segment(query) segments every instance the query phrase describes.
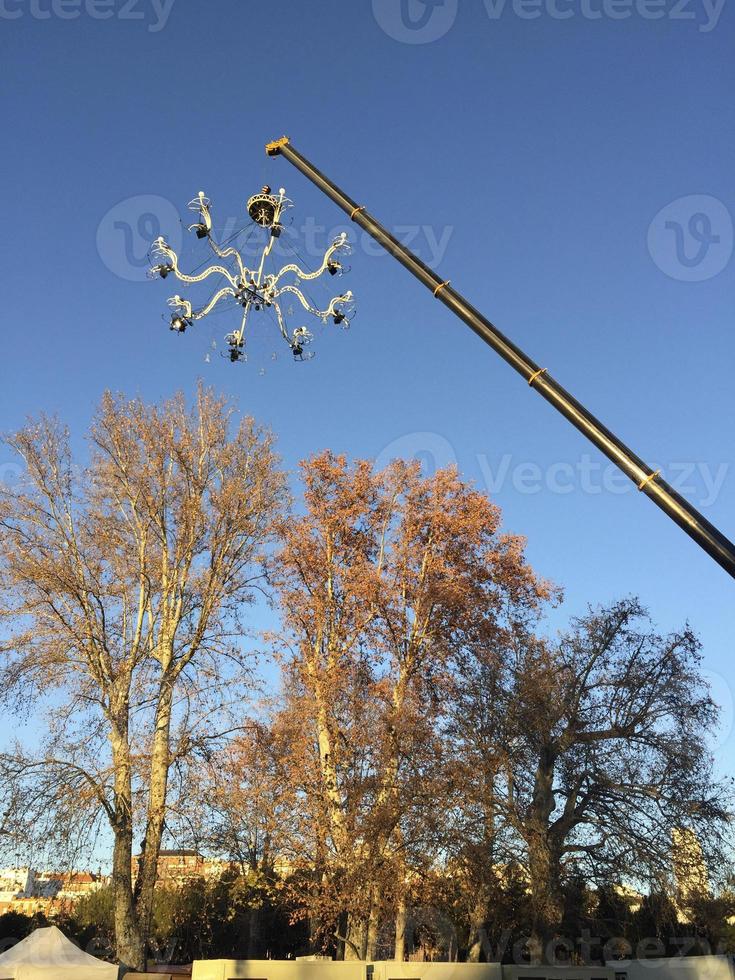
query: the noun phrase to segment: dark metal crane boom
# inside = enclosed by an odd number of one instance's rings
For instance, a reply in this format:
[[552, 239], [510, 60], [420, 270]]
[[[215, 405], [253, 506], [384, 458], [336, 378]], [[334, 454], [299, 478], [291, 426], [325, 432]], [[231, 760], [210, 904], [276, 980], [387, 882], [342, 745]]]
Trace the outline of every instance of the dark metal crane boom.
[[443, 303], [459, 317], [525, 379], [530, 386], [549, 402], [592, 442], [634, 482], [638, 489], [655, 503], [731, 575], [735, 578], [735, 545], [666, 482], [658, 470], [654, 471], [556, 381], [545, 368], [540, 367], [466, 300], [448, 281], [444, 281], [370, 215], [367, 210], [349, 197], [294, 148], [287, 136], [266, 145], [266, 151], [269, 156], [282, 155], [344, 211], [356, 223], [401, 263]]

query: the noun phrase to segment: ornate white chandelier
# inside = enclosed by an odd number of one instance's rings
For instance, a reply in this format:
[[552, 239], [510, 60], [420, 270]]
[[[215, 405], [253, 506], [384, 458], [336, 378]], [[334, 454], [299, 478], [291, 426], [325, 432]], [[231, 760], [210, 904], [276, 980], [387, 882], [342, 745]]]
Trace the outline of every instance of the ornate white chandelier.
[[304, 270], [291, 262], [274, 273], [265, 273], [266, 262], [283, 230], [282, 216], [292, 204], [282, 187], [276, 195], [266, 186], [248, 200], [247, 211], [253, 222], [269, 234], [255, 269], [248, 269], [238, 248], [219, 246], [212, 236], [211, 202], [202, 191], [189, 204], [189, 209], [197, 213], [199, 219], [188, 228], [200, 239], [206, 238], [219, 261], [210, 265], [200, 273], [188, 275], [180, 270], [178, 256], [162, 236], [154, 242], [151, 254], [155, 263], [149, 272], [151, 278], [166, 278], [170, 273], [187, 284], [199, 284], [213, 276], [221, 277], [221, 285], [201, 308], [195, 309], [190, 301], [176, 294], [167, 301], [171, 309], [170, 329], [181, 334], [196, 321], [203, 319], [224, 300], [242, 308], [240, 327], [224, 336], [228, 347], [227, 357], [233, 362], [246, 360], [246, 329], [250, 312], [273, 311], [282, 337], [297, 360], [307, 360], [314, 354], [306, 349], [314, 337], [305, 325], [289, 331], [281, 305], [284, 298], [294, 296], [306, 312], [326, 323], [331, 319], [337, 325], [347, 327], [354, 312], [352, 293], [348, 291], [333, 298], [323, 311], [314, 306], [299, 287], [301, 282], [315, 280], [325, 274], [340, 275], [345, 271], [340, 259], [351, 252], [346, 233], [340, 234], [327, 249], [319, 268], [313, 271]]

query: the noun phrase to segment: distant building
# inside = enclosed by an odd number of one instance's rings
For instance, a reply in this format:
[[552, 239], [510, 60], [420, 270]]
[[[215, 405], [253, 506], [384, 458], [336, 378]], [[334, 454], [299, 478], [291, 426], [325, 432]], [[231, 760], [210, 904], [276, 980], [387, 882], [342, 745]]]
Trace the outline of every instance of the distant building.
[[34, 891], [35, 872], [29, 867], [0, 869], [0, 904], [33, 897]]
[[109, 880], [100, 874], [74, 871], [63, 873], [45, 871], [39, 872], [29, 868], [0, 868], [0, 914], [11, 911], [31, 916], [37, 913], [43, 913], [50, 918], [61, 911], [67, 910], [73, 907], [79, 899], [101, 887]]
[[4, 914], [10, 912], [18, 913], [30, 917], [41, 912], [49, 919], [53, 918], [55, 914], [61, 911], [61, 907], [52, 899], [40, 897], [29, 897], [27, 898], [20, 898], [5, 902], [0, 900], [0, 914]]
[[[178, 849], [174, 850], [163, 850], [159, 853], [157, 871], [157, 886], [179, 886], [195, 879], [217, 877], [230, 866], [228, 862], [205, 858], [197, 850], [187, 849]], [[133, 879], [137, 877], [139, 861], [139, 856], [133, 856], [132, 869]]]
[[67, 873], [45, 872], [37, 873], [34, 892], [35, 895], [51, 898], [69, 904], [73, 904], [80, 899], [96, 891], [110, 880], [104, 876], [85, 871], [72, 871]]

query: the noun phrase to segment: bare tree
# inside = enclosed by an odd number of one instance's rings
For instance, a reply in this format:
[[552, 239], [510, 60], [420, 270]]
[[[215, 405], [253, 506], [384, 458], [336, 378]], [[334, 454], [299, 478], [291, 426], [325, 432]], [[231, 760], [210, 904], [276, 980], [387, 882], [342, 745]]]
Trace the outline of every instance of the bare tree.
[[[0, 687], [7, 703], [47, 720], [47, 736], [36, 752], [19, 747], [3, 756], [4, 784], [19, 835], [65, 834], [76, 840], [105, 821], [113, 837], [113, 877], [117, 954], [125, 965], [145, 970], [153, 893], [173, 774], [197, 749], [208, 753], [223, 733], [222, 711], [248, 676], [249, 654], [242, 646], [243, 612], [263, 577], [259, 562], [285, 494], [270, 436], [245, 418], [233, 426], [233, 406], [201, 387], [191, 412], [181, 394], [158, 407], [106, 393], [89, 430], [90, 458], [85, 469], [73, 466], [68, 431], [55, 420], [44, 418], [5, 440], [21, 455], [27, 471], [20, 487], [3, 491], [0, 508], [0, 611], [4, 625]], [[134, 837], [143, 834], [136, 874], [132, 866]]]
[[444, 730], [442, 765], [448, 771], [451, 796], [445, 811], [445, 837], [443, 850], [447, 854], [451, 880], [456, 890], [457, 916], [467, 927], [467, 960], [478, 963], [491, 934], [503, 930], [507, 924], [505, 896], [510, 878], [518, 873], [513, 864], [519, 857], [519, 839], [504, 817], [498, 793], [506, 758], [504, 741], [505, 719], [502, 711], [504, 668], [512, 653], [512, 640], [525, 625], [515, 621], [512, 635], [489, 645], [463, 650], [457, 659], [452, 690], [447, 702]]
[[[629, 880], [644, 882], [672, 874], [672, 832], [687, 827], [704, 842], [712, 861], [720, 864], [729, 818], [728, 790], [714, 780], [707, 740], [717, 721], [717, 709], [699, 669], [698, 642], [689, 628], [664, 636], [655, 631], [637, 600], [626, 600], [577, 618], [557, 643], [542, 641], [522, 630], [516, 637], [514, 655], [499, 662], [495, 656], [484, 659], [485, 677], [494, 690], [496, 718], [492, 757], [496, 763], [491, 800], [494, 816], [515, 834], [523, 852], [533, 912], [533, 936], [538, 950], [546, 947], [558, 933], [564, 912], [563, 887], [575, 873], [590, 883]], [[471, 729], [465, 729], [465, 741], [475, 739]]]

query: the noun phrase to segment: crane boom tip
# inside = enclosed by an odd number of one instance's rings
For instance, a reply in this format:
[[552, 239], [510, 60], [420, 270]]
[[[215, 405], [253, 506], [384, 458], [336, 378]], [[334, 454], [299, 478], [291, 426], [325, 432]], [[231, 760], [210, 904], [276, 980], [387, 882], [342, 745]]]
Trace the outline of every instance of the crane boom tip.
[[288, 136], [284, 136], [279, 139], [267, 143], [265, 148], [267, 156], [273, 156], [278, 154], [283, 146], [289, 144], [290, 140]]

